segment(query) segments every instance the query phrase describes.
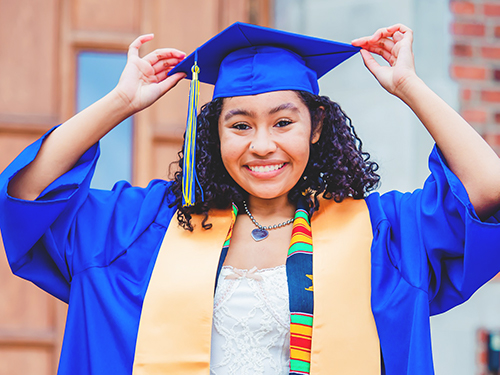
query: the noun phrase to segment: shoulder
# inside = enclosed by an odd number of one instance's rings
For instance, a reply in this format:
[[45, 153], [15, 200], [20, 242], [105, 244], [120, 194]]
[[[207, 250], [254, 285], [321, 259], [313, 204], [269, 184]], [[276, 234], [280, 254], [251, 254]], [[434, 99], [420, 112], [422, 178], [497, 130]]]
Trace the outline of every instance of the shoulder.
[[170, 190], [172, 182], [161, 180], [152, 180], [146, 187], [136, 186], [132, 186], [128, 181], [120, 181], [115, 184], [111, 190], [90, 189], [86, 202], [79, 213], [93, 214], [97, 211], [102, 213], [107, 212], [113, 212], [131, 220], [140, 212], [148, 212], [152, 215], [164, 206], [170, 206], [174, 200], [173, 195]]
[[349, 197], [344, 199], [342, 202], [336, 202], [332, 199], [327, 199], [321, 198], [319, 204], [320, 202], [319, 210], [313, 215], [312, 220], [317, 227], [319, 223], [323, 222], [329, 226], [338, 226], [342, 227], [348, 223], [352, 223], [356, 222], [361, 224], [364, 223], [369, 223], [369, 211], [365, 199], [354, 199]]
[[319, 216], [335, 212], [336, 213], [346, 215], [350, 215], [359, 213], [363, 212], [367, 212], [368, 207], [365, 199], [354, 199], [351, 197], [346, 198], [341, 202], [337, 202], [332, 199], [327, 199], [320, 197], [319, 200], [320, 205], [318, 211], [314, 214]]
[[320, 208], [313, 217], [313, 220], [321, 220], [322, 217], [326, 218], [331, 223], [336, 222], [340, 225], [345, 222], [356, 219], [361, 219], [371, 224], [372, 231], [375, 232], [382, 222], [390, 223], [398, 212], [398, 202], [403, 194], [396, 192], [392, 192], [381, 195], [378, 193], [373, 193], [363, 199], [355, 199], [351, 197], [346, 198], [341, 202], [338, 203], [331, 199], [320, 198]]
[[67, 257], [70, 261], [73, 273], [95, 266], [109, 266], [117, 257], [130, 252], [139, 239], [147, 242], [154, 248], [175, 215], [176, 207], [170, 207], [172, 201], [169, 182], [161, 180], [153, 180], [145, 187], [135, 187], [124, 181], [118, 182], [111, 191], [91, 189], [89, 196], [85, 203], [80, 209], [72, 227], [76, 237], [71, 246]]

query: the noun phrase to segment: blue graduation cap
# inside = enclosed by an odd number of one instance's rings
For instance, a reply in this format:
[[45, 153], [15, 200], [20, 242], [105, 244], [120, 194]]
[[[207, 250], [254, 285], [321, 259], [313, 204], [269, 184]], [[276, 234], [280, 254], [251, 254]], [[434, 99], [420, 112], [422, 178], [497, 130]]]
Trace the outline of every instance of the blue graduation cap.
[[[198, 48], [170, 71], [169, 76], [178, 72], [184, 72], [191, 81], [188, 117], [184, 148], [183, 183], [183, 206], [191, 206], [195, 204], [195, 181], [197, 181], [195, 160], [196, 146], [196, 118], [199, 94], [199, 81], [215, 85], [213, 98], [219, 98], [252, 95], [281, 90], [296, 90], [319, 94], [319, 89], [317, 79], [359, 51], [361, 49], [351, 45], [272, 29], [238, 22], [230, 26]], [[201, 198], [203, 201], [203, 193], [200, 185]]]
[[[214, 98], [223, 97], [250, 95], [279, 90], [300, 90], [309, 87], [308, 91], [318, 95], [317, 83], [310, 82], [314, 77], [314, 82], [361, 49], [348, 44], [286, 32], [239, 22], [236, 22], [198, 48], [175, 67], [170, 73], [185, 72], [189, 80], [193, 77], [191, 71], [196, 59], [200, 70], [198, 78], [201, 82], [215, 85]], [[259, 85], [252, 85], [255, 81], [259, 81]]]

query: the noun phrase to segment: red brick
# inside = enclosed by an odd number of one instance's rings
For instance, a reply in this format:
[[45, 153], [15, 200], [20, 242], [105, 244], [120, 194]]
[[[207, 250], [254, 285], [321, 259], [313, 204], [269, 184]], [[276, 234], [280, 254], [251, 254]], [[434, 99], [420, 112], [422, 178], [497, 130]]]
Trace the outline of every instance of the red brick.
[[454, 22], [452, 25], [452, 33], [456, 35], [471, 36], [484, 36], [485, 34], [485, 28], [484, 24], [478, 23], [468, 23]]
[[494, 102], [499, 103], [500, 101], [500, 91], [496, 90], [483, 90], [481, 93], [481, 99], [486, 102]]
[[458, 65], [452, 65], [451, 69], [452, 77], [458, 79], [484, 80], [486, 77], [486, 69], [483, 67], [466, 66]]
[[477, 341], [481, 343], [486, 344], [488, 343], [488, 332], [487, 330], [483, 328], [479, 328], [476, 333], [477, 333]]
[[[483, 365], [487, 365], [488, 361], [488, 353], [486, 349], [487, 347], [487, 345], [482, 343], [482, 347], [484, 345], [484, 349], [481, 350], [478, 354], [477, 358], [478, 364]], [[498, 275], [497, 276], [498, 278]], [[486, 372], [485, 373], [486, 375]]]
[[472, 95], [472, 91], [469, 89], [462, 89], [461, 97], [463, 101], [468, 101], [470, 100]]
[[464, 44], [455, 44], [453, 47], [453, 53], [455, 56], [462, 57], [470, 57], [473, 55], [473, 51], [472, 46]]
[[500, 134], [485, 134], [483, 137], [489, 145], [496, 149], [500, 144]]
[[500, 81], [500, 69], [495, 69], [494, 72], [494, 81], [498, 81], [496, 82]]
[[477, 109], [470, 109], [462, 111], [462, 115], [464, 119], [468, 122], [473, 123], [477, 123], [482, 124], [486, 123], [487, 115], [486, 111]]
[[495, 121], [496, 123], [500, 123], [500, 113], [496, 113], [495, 116]]
[[465, 14], [469, 15], [475, 13], [475, 6], [474, 4], [470, 2], [457, 1], [453, 1], [451, 2], [450, 3], [450, 8], [452, 12], [452, 13], [459, 14]]
[[481, 53], [484, 58], [493, 59], [500, 59], [500, 47], [482, 47], [481, 49]]
[[495, 36], [496, 38], [500, 38], [500, 27], [498, 26], [496, 27], [495, 28]]
[[487, 3], [489, 4], [484, 4], [484, 14], [487, 16], [491, 16], [496, 17], [500, 16], [500, 4], [494, 3]]

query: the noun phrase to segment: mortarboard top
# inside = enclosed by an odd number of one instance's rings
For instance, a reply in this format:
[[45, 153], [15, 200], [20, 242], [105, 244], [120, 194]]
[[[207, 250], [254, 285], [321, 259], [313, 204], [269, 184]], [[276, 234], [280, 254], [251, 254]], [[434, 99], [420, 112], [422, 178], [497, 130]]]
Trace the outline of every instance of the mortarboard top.
[[[192, 76], [191, 70], [197, 54], [197, 63], [200, 69], [198, 79], [202, 82], [215, 85], [214, 97], [250, 95], [270, 91], [290, 89], [301, 89], [318, 95], [317, 79], [359, 51], [361, 48], [346, 44], [272, 29], [248, 24], [236, 22], [198, 48], [175, 67], [169, 74], [180, 72], [186, 73], [189, 80]], [[260, 77], [261, 84], [256, 88], [250, 88], [256, 75]], [[229, 55], [233, 55], [233, 61], [228, 62]], [[248, 87], [241, 87], [247, 81]], [[234, 55], [237, 50], [239, 55]]]

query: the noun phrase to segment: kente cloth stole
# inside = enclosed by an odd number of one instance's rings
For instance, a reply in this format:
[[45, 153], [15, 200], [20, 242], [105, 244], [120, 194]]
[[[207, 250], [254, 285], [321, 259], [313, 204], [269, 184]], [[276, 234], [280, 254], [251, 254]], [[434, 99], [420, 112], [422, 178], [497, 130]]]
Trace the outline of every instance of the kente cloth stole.
[[[320, 210], [314, 214], [311, 225], [306, 211], [300, 204], [295, 214], [291, 242], [286, 264], [289, 288], [291, 319], [291, 374], [380, 375], [380, 346], [370, 304], [371, 288], [371, 225], [366, 204], [363, 200], [346, 199], [340, 204], [327, 200], [321, 200]], [[150, 374], [210, 374], [210, 349], [215, 282], [226, 255], [237, 210], [234, 206], [232, 210], [215, 210], [210, 213], [211, 230], [200, 230], [202, 217], [193, 216], [194, 232], [185, 231], [174, 222], [168, 228], [153, 271], [143, 307], [136, 347], [133, 373], [137, 375]], [[311, 237], [314, 248], [314, 263], [312, 254]], [[314, 319], [313, 314], [313, 291], [314, 295]]]
[[311, 228], [308, 214], [301, 201], [297, 208], [294, 218], [291, 241], [286, 262], [286, 266], [289, 295], [290, 321], [290, 374], [297, 375], [310, 374], [310, 367], [313, 321], [314, 300], [313, 295], [313, 253]]
[[[286, 268], [289, 294], [290, 324], [290, 375], [302, 375], [310, 373], [310, 363], [313, 315], [313, 296], [312, 275], [313, 271], [312, 254], [312, 241], [309, 217], [302, 199], [298, 205], [294, 218], [291, 240], [286, 263]], [[232, 221], [230, 229], [223, 246], [217, 272], [216, 284], [229, 248], [234, 223], [239, 210], [233, 203], [232, 212]]]

